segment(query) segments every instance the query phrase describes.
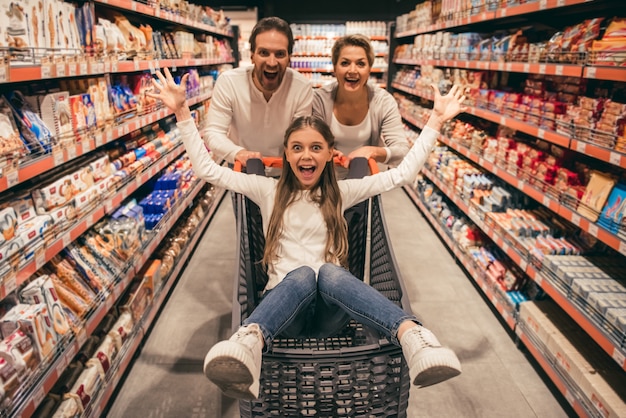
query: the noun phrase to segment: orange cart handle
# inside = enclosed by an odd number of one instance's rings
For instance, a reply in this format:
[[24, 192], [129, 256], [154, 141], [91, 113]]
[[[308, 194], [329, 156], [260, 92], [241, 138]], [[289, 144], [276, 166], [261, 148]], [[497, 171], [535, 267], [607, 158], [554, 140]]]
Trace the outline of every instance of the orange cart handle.
[[[274, 168], [282, 168], [283, 162], [282, 158], [278, 157], [264, 157], [260, 160], [262, 160], [264, 166]], [[379, 169], [377, 163], [373, 158], [368, 159], [368, 164], [371, 174], [375, 174], [379, 173]], [[347, 157], [334, 157], [334, 164], [343, 166], [343, 163]], [[234, 171], [242, 172], [242, 165], [240, 161], [236, 160], [233, 167]]]

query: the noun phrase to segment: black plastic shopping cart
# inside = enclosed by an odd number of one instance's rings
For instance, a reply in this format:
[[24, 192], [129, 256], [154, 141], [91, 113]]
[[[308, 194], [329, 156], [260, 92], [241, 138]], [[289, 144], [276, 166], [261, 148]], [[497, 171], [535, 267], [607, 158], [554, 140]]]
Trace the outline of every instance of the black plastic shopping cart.
[[[408, 369], [400, 347], [393, 344], [377, 331], [351, 320], [347, 320], [342, 329], [324, 338], [275, 338], [271, 352], [263, 354], [260, 395], [258, 400], [240, 400], [240, 417], [406, 417], [410, 385]], [[409, 301], [404, 295], [403, 286], [386, 230], [380, 195], [347, 210], [349, 236], [349, 261], [351, 273], [363, 279], [367, 267], [370, 285], [407, 311], [411, 312]], [[268, 277], [258, 261], [262, 258], [265, 243], [259, 207], [240, 194], [234, 196], [238, 241], [238, 254], [239, 266], [235, 278], [232, 328], [237, 329], [259, 301]], [[353, 160], [350, 176], [363, 176], [378, 169], [375, 162]], [[275, 159], [263, 160], [264, 165], [278, 165]], [[368, 230], [370, 231], [370, 246], [366, 246]], [[370, 251], [367, 258], [366, 247]]]

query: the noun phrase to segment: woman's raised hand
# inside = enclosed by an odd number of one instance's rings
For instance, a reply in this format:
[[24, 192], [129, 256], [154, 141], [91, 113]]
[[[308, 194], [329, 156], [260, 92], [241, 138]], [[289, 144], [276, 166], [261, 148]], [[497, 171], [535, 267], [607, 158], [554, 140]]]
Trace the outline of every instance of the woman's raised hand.
[[449, 92], [443, 96], [439, 93], [438, 87], [434, 84], [432, 85], [434, 92], [434, 103], [433, 110], [429, 119], [427, 125], [436, 130], [440, 130], [443, 124], [460, 113], [465, 111], [466, 107], [462, 105], [466, 98], [461, 88], [457, 85], [453, 85]]
[[146, 95], [162, 101], [165, 106], [174, 111], [179, 122], [189, 117], [190, 117], [189, 109], [186, 103], [186, 85], [189, 74], [183, 75], [180, 84], [176, 84], [168, 68], [164, 68], [164, 76], [160, 71], [156, 71], [156, 76], [158, 80], [152, 78], [152, 86], [159, 93], [153, 92], [146, 92]]

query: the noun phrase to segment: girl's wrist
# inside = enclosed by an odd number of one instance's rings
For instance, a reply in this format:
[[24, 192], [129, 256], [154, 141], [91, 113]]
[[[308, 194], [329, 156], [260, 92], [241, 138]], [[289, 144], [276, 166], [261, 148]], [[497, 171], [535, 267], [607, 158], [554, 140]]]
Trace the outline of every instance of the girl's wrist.
[[191, 112], [189, 108], [185, 103], [183, 107], [175, 111], [176, 120], [179, 122], [186, 120], [191, 118]]

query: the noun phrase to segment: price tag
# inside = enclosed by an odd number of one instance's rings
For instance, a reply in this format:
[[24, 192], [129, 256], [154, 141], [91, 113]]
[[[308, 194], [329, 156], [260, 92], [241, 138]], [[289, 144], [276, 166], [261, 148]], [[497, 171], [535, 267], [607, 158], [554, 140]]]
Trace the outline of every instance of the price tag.
[[598, 229], [597, 225], [593, 224], [589, 224], [588, 230], [589, 234], [595, 237], [599, 236], [598, 235]]
[[59, 77], [65, 77], [66, 75], [66, 70], [65, 63], [57, 63], [56, 66], [56, 76]]
[[596, 78], [596, 67], [587, 67], [586, 72], [586, 77], [589, 78]]
[[503, 242], [502, 247], [503, 251], [508, 254], [510, 248], [508, 244], [509, 243]]
[[537, 134], [538, 137], [542, 139], [545, 139], [545, 130], [541, 128], [539, 128]]
[[79, 67], [79, 75], [86, 75], [88, 72], [88, 67], [87, 62], [83, 61], [84, 62], [80, 62]]
[[506, 17], [507, 15], [507, 10], [508, 9], [504, 8], [500, 10], [501, 17]]
[[43, 386], [44, 385], [39, 385], [37, 389], [35, 391], [33, 395], [33, 402], [36, 406], [40, 405], [45, 396], [45, 392]]
[[118, 72], [118, 63], [117, 59], [113, 59], [111, 62], [111, 72], [116, 73]]
[[69, 363], [74, 357], [77, 354], [78, 348], [76, 344], [71, 344], [71, 345], [68, 350], [65, 357], [67, 358], [66, 362]]
[[626, 356], [621, 352], [619, 350], [616, 346], [613, 351], [612, 358], [620, 365], [621, 369], [625, 367]]
[[58, 150], [53, 152], [54, 165], [58, 167], [58, 166], [62, 165], [65, 161], [65, 159], [64, 154], [62, 150]]
[[581, 219], [579, 215], [574, 213], [572, 213], [571, 220], [572, 223], [577, 226], [580, 227]]
[[83, 346], [87, 338], [86, 332], [85, 328], [81, 328], [79, 332], [78, 331], [77, 340], [78, 344], [81, 348]]
[[586, 145], [585, 143], [581, 141], [577, 141], [576, 146], [575, 148], [577, 152], [584, 153], [586, 153]]
[[10, 82], [9, 81], [9, 76], [10, 72], [8, 69], [6, 64], [2, 63], [0, 65], [0, 83]]
[[621, 254], [626, 256], [626, 242], [622, 241], [621, 241], [619, 245], [619, 251]]
[[84, 139], [86, 140], [81, 141], [82, 147], [82, 153], [85, 154], [91, 151], [91, 141], [88, 139]]
[[48, 79], [52, 77], [52, 68], [50, 64], [42, 64], [41, 69], [41, 79]]
[[16, 274], [12, 271], [3, 281], [5, 295], [7, 295], [15, 291], [17, 287], [17, 281]]
[[537, 274], [534, 280], [535, 280], [536, 284], [541, 287], [543, 283], [543, 276], [541, 274]]
[[71, 77], [76, 77], [77, 75], [77, 66], [75, 63], [72, 63], [68, 64], [68, 75]]
[[540, 0], [539, 5], [539, 10], [545, 10], [547, 7], [547, 0]]
[[504, 126], [506, 122], [506, 118], [503, 116], [501, 116], [500, 119], [499, 124]]
[[43, 248], [39, 250], [37, 250], [35, 257], [35, 261], [36, 269], [38, 270], [44, 266], [46, 262], [46, 254], [44, 249]]
[[517, 183], [517, 188], [521, 190], [523, 190], [523, 189], [525, 185], [524, 181], [522, 180], [518, 180]]
[[67, 359], [66, 357], [62, 357], [56, 367], [56, 372], [58, 376], [61, 376], [62, 374], [65, 370], [67, 366]]
[[17, 170], [13, 168], [6, 172], [7, 184], [7, 188], [11, 188], [19, 183], [19, 179], [18, 170]]
[[104, 143], [104, 141], [102, 133], [99, 133], [94, 136], [94, 141], [96, 149], [97, 148], [101, 147]]
[[499, 62], [498, 65], [498, 70], [500, 71], [504, 71], [504, 64], [503, 62]]
[[620, 166], [622, 157], [619, 153], [613, 152], [611, 150], [610, 155], [609, 162], [612, 164]]
[[524, 63], [523, 68], [523, 72], [528, 73], [530, 72], [530, 64], [528, 63]]
[[62, 244], [64, 248], [68, 246], [72, 241], [71, 237], [69, 232], [67, 232], [62, 235], [61, 240]]
[[556, 65], [555, 70], [555, 75], [560, 76], [562, 76], [564, 70], [563, 65]]
[[75, 145], [71, 145], [67, 147], [68, 159], [68, 160], [72, 160], [76, 158], [77, 156], [77, 152], [76, 147]]
[[557, 0], [557, 4], [556, 7], [564, 7], [566, 4], [566, 0]]
[[542, 202], [544, 206], [549, 207], [550, 205], [550, 199], [549, 197], [544, 195], [542, 199]]
[[526, 260], [521, 260], [521, 262], [519, 264], [520, 267], [525, 273], [528, 265], [528, 264]]
[[113, 132], [111, 130], [107, 130], [106, 133], [106, 141], [107, 143], [112, 141], [113, 139]]
[[112, 297], [108, 297], [105, 302], [105, 311], [108, 312], [110, 311], [113, 305], [114, 301]]
[[540, 64], [538, 70], [539, 74], [545, 74], [546, 72], [546, 65], [544, 64]]
[[152, 61], [148, 61], [148, 66], [149, 70], [152, 75], [156, 74], [156, 71], [154, 65], [154, 61], [150, 60]]
[[104, 206], [105, 208], [105, 212], [108, 213], [112, 212], [113, 208], [113, 202], [111, 200], [107, 200], [109, 201], [106, 201]]
[[131, 4], [131, 8], [133, 12], [136, 12], [137, 10], [137, 3], [134, 1], [132, 1]]

